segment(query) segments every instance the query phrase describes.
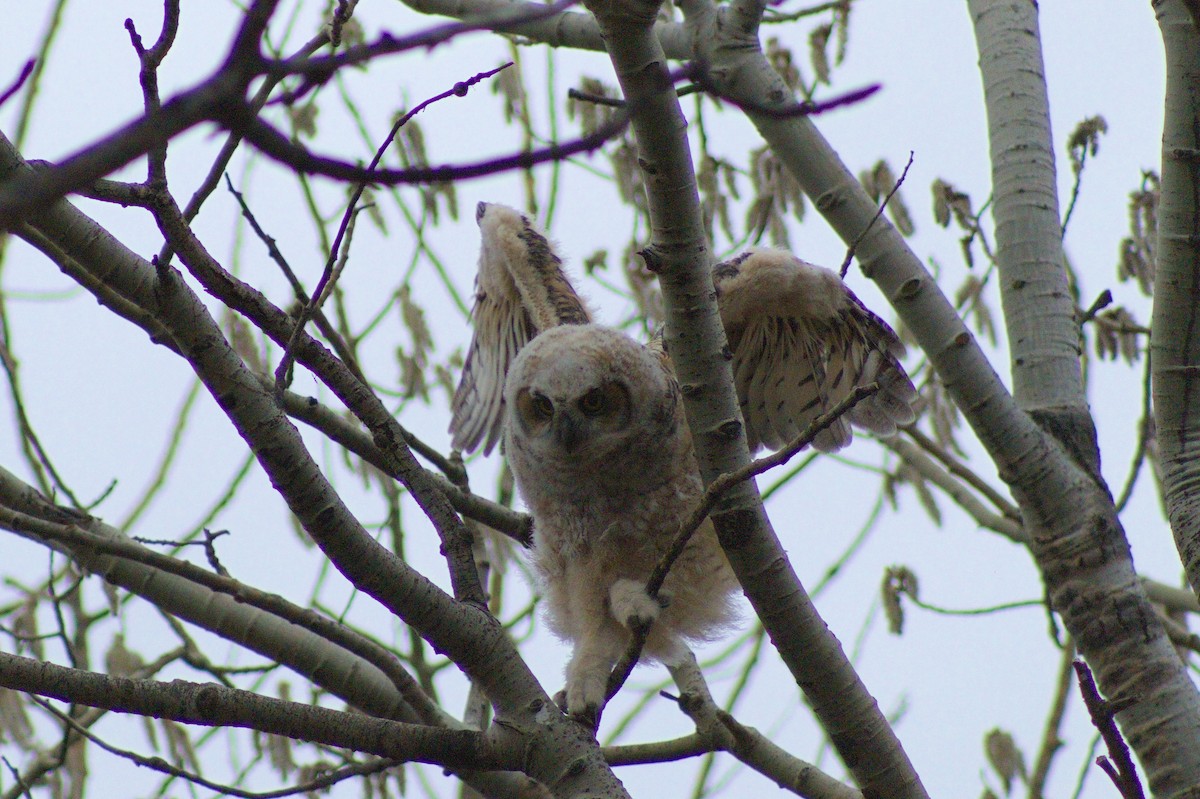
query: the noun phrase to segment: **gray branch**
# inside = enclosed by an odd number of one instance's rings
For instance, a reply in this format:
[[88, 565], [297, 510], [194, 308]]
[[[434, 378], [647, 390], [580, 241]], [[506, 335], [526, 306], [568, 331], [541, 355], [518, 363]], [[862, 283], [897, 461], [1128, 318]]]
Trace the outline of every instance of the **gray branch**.
[[[706, 485], [723, 473], [733, 473], [750, 462], [710, 273], [713, 259], [706, 240], [684, 118], [666, 67], [666, 57], [653, 31], [658, 1], [590, 2], [589, 7], [597, 17], [633, 121], [653, 229], [647, 264], [658, 273], [666, 307], [665, 341], [679, 379], [700, 468]], [[916, 798], [926, 796], [920, 780], [878, 706], [859, 679], [836, 638], [820, 618], [787, 559], [763, 509], [754, 482], [744, 482], [725, 494], [712, 519], [731, 565], [781, 657], [805, 693], [843, 759], [866, 794]], [[712, 16], [716, 9], [694, 2], [682, 6], [694, 33], [693, 15]], [[724, 32], [705, 30], [705, 35], [724, 36]], [[757, 102], [770, 95], [751, 96]]]

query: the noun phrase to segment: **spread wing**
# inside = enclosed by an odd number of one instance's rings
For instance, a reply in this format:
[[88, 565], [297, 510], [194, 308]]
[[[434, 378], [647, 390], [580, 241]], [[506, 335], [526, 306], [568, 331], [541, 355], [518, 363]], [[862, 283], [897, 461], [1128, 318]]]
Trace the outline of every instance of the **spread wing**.
[[835, 273], [776, 249], [750, 252], [716, 266], [713, 276], [721, 315], [732, 352], [735, 382], [751, 450], [763, 445], [776, 450], [801, 433], [810, 422], [845, 397], [856, 386], [878, 381], [880, 391], [862, 401], [814, 439], [815, 448], [828, 452], [843, 448], [853, 439], [850, 423], [880, 435], [894, 435], [897, 425], [913, 422], [916, 390], [899, 362], [905, 348], [890, 326], [864, 306]]
[[504, 384], [508, 369], [520, 349], [540, 332], [555, 325], [588, 323], [590, 316], [562, 271], [562, 263], [547, 240], [523, 214], [505, 206], [480, 202], [475, 213], [481, 234], [481, 248], [473, 310], [474, 332], [452, 405], [451, 431], [453, 448], [470, 452], [482, 445], [485, 454], [492, 451], [500, 436], [504, 414]]

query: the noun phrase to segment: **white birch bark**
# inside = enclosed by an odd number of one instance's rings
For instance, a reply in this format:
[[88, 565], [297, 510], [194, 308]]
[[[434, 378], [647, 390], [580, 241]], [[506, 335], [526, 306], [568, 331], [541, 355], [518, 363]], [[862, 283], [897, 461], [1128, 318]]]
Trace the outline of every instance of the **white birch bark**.
[[974, 23], [989, 126], [994, 221], [1001, 294], [1009, 342], [1014, 398], [1027, 412], [1066, 409], [1087, 415], [1081, 377], [1079, 333], [1065, 270], [1048, 101], [1035, 4], [1027, 0], [969, 0], [969, 12]]
[[[1041, 414], [1058, 424], [1046, 425], [1069, 442], [1066, 447], [1049, 435], [1013, 400], [954, 310], [902, 238], [883, 218], [872, 223], [876, 207], [809, 119], [749, 111], [750, 118], [823, 215], [846, 242], [856, 241], [863, 272], [880, 286], [918, 340], [1022, 507], [1031, 548], [1041, 570], [1053, 605], [1093, 669], [1106, 697], [1135, 699], [1117, 719], [1146, 770], [1153, 791], [1171, 797], [1200, 782], [1200, 696], [1185, 673], [1140, 586], [1110, 495], [1095, 477], [1088, 447], [1079, 450], [1075, 441], [1091, 442], [1090, 420], [1062, 423], [1062, 414]], [[750, 105], [785, 108], [795, 101], [759, 49], [754, 2], [736, 0], [724, 9], [688, 14], [687, 24], [719, 90]], [[1034, 396], [1073, 396], [1070, 386]]]
[[1163, 487], [1172, 531], [1190, 586], [1200, 594], [1200, 368], [1200, 172], [1200, 40], [1193, 20], [1179, 0], [1161, 0], [1154, 4], [1164, 42], [1167, 68], [1158, 231], [1158, 254], [1154, 293], [1151, 342], [1154, 415], [1161, 457]]

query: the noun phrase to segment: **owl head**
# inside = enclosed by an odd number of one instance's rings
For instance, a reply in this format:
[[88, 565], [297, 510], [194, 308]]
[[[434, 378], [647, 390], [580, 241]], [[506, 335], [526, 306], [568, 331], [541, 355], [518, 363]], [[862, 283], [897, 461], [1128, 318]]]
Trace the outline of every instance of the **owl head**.
[[587, 463], [598, 457], [612, 458], [637, 443], [639, 449], [674, 436], [678, 401], [675, 383], [660, 356], [618, 331], [594, 324], [557, 326], [542, 333], [520, 351], [507, 377], [505, 395], [508, 451], [515, 460], [524, 456], [537, 459], [541, 465]]

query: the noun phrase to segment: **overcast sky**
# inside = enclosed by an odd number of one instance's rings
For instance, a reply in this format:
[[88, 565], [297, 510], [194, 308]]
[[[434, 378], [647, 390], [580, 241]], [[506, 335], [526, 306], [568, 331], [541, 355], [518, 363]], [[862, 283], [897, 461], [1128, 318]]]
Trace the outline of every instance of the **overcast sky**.
[[[887, 713], [903, 713], [897, 731], [932, 795], [977, 797], [984, 789], [983, 735], [994, 726], [1009, 730], [1032, 759], [1039, 742], [1058, 658], [1042, 609], [1021, 609], [982, 618], [945, 617], [911, 609], [903, 637], [888, 635], [878, 613], [878, 586], [887, 565], [906, 564], [919, 575], [924, 600], [956, 609], [1041, 598], [1041, 582], [1024, 550], [976, 526], [942, 497], [940, 528], [903, 489], [898, 513], [887, 513], [850, 567], [818, 598], [818, 606], [847, 649], [856, 649], [861, 676]], [[23, 243], [11, 242], [3, 276], [15, 353], [21, 362], [27, 410], [56, 465], [82, 498], [98, 498], [114, 479], [118, 486], [95, 512], [114, 524], [124, 518], [150, 479], [190, 381], [179, 360], [115, 320]], [[846, 62], [835, 73], [838, 92], [878, 82], [883, 89], [860, 105], [825, 114], [817, 123], [855, 173], [886, 157], [898, 174], [912, 151], [914, 162], [902, 192], [918, 224], [912, 247], [919, 257], [940, 264], [944, 291], [953, 292], [965, 275], [956, 233], [932, 223], [929, 185], [939, 177], [969, 193], [978, 208], [988, 195], [986, 121], [967, 4], [938, 0], [860, 0], [855, 7]], [[1085, 304], [1107, 287], [1145, 323], [1149, 306], [1132, 285], [1116, 283], [1117, 246], [1128, 228], [1127, 197], [1146, 169], [1158, 169], [1162, 95], [1161, 45], [1149, 3], [1106, 4], [1102, 14], [1087, 0], [1051, 0], [1040, 7], [1063, 207], [1072, 182], [1063, 143], [1078, 120], [1101, 113], [1110, 127], [1088, 169], [1066, 242]], [[69, 4], [23, 151], [28, 159], [64, 157], [111, 131], [140, 112], [137, 64], [122, 23], [131, 16], [147, 41], [156, 35], [160, 10], [154, 2]], [[811, 588], [866, 523], [879, 487], [876, 473], [825, 457], [771, 503], [771, 515], [803, 581]], [[254, 468], [243, 497], [212, 525], [234, 531], [222, 544], [221, 560], [237, 578], [306, 602], [321, 565], [298, 544], [286, 512]], [[477, 33], [451, 45], [383, 61], [345, 78], [377, 140], [394, 112], [497, 64], [508, 52], [497, 38]], [[194, 526], [238, 470], [245, 452], [210, 398], [200, 397], [173, 487], [133, 534], [174, 539]], [[552, 232], [572, 268], [598, 248], [608, 248], [612, 265], [632, 234], [630, 213], [613, 199], [610, 186], [581, 167], [565, 167]], [[235, 161], [230, 174], [310, 287], [324, 262], [295, 182], [254, 157]], [[500, 124], [499, 98], [484, 87], [432, 107], [419, 118], [434, 162], [475, 159], [517, 147], [517, 135]], [[413, 255], [413, 238], [394, 203], [380, 199], [388, 234], [362, 226], [344, 282], [352, 312], [364, 321], [399, 280]], [[768, 652], [737, 714], [801, 758], [821, 758], [821, 738], [784, 668]], [[1132, 457], [1141, 367], [1102, 363], [1093, 369], [1092, 397], [1108, 481], [1119, 490]], [[180, 37], [161, 74], [165, 95], [202, 79], [222, 56], [237, 12], [232, 3], [185, 4]], [[520, 181], [502, 176], [458, 185], [460, 219], [428, 234], [460, 295], [469, 297], [478, 239], [471, 211], [478, 200], [523, 204]], [[234, 202], [220, 191], [196, 224], [211, 253], [283, 304], [287, 294], [261, 248], [237, 228]], [[1181, 570], [1147, 474], [1123, 518], [1140, 572], [1177, 584]], [[419, 263], [413, 276], [414, 294], [426, 305], [441, 354], [465, 346], [470, 332], [428, 263]], [[6, 8], [6, 38], [0, 49], [0, 86], [13, 79], [43, 30], [50, 2], [29, 2]], [[1048, 796], [1068, 797], [1086, 760], [1093, 733], [1074, 697]], [[177, 198], [185, 202], [222, 139], [204, 126], [187, 134], [173, 149], [169, 168]], [[159, 250], [158, 234], [144, 212], [80, 203], [145, 258]], [[708, 110], [705, 119], [712, 149], [742, 165], [758, 138], [736, 112]], [[695, 764], [620, 770], [635, 795], [689, 796]], [[330, 89], [315, 146], [353, 160], [367, 151]], [[792, 248], [808, 260], [836, 266], [845, 249], [815, 212], [791, 229]], [[400, 3], [363, 0], [358, 15], [370, 32], [408, 32], [436, 21], [406, 13]], [[434, 534], [410, 506], [406, 520], [410, 556], [432, 580], [447, 585]], [[558, 98], [584, 73], [614, 83], [606, 57], [558, 52], [555, 65]], [[410, 404], [399, 419], [436, 446], [447, 449], [445, 397], [437, 393], [433, 410]], [[543, 635], [527, 646], [532, 666], [551, 691], [558, 689], [567, 648]], [[156, 617], [133, 607], [125, 631], [148, 657], [175, 644]], [[339, 477], [365, 524], [377, 523], [381, 506], [338, 466], [340, 459], [313, 438], [314, 451]], [[391, 353], [406, 338], [393, 327], [368, 343], [378, 381], [392, 383], [397, 373]], [[646, 740], [688, 732], [687, 720], [668, 706], [622, 740]], [[604, 320], [616, 322], [632, 312], [628, 300], [591, 281], [581, 284]], [[0, 425], [0, 463], [27, 478], [11, 421]], [[355, 620], [387, 640], [391, 622], [362, 597], [353, 600]], [[805, 70], [807, 24], [764, 27], [794, 49]], [[45, 552], [4, 538], [3, 551], [26, 560], [32, 576], [46, 570]], [[544, 50], [521, 50], [531, 90], [543, 93]], [[731, 689], [742, 655], [707, 675], [719, 700]], [[335, 574], [317, 589], [328, 606], [338, 611], [351, 595]], [[893, 316], [868, 281], [852, 270], [849, 283], [877, 312]], [[846, 453], [846, 462], [889, 463], [876, 444], [864, 440]], [[763, 779], [742, 769], [729, 796], [775, 790]], [[471, 464], [473, 486], [490, 494], [496, 456]], [[95, 766], [151, 786], [156, 779], [96, 755]], [[1106, 778], [1093, 768], [1084, 797], [1112, 796]], [[657, 667], [636, 671], [631, 686], [645, 689], [666, 675]], [[0, 107], [0, 130], [12, 138], [17, 102]], [[321, 184], [318, 195], [329, 210], [343, 190]], [[311, 36], [308, 13], [288, 40], [293, 45]], [[1001, 485], [986, 460], [973, 458], [985, 479]], [[548, 130], [543, 97], [536, 98], [540, 131]], [[0, 418], [12, 418], [11, 398], [2, 392]], [[518, 586], [507, 608], [515, 614], [525, 592]], [[536, 172], [544, 202], [550, 171]], [[579, 160], [607, 173], [605, 157]], [[296, 390], [320, 393], [303, 374]], [[840, 766], [826, 753], [822, 765], [840, 775]], [[121, 177], [139, 180], [145, 167], [137, 165]], [[722, 757], [716, 771], [723, 775], [736, 764]], [[1008, 379], [1003, 350], [994, 365]], [[443, 689], [453, 696], [462, 688], [448, 679]]]

